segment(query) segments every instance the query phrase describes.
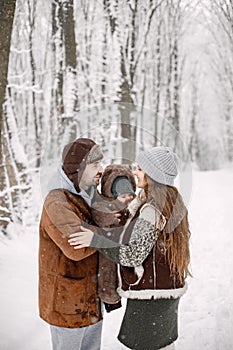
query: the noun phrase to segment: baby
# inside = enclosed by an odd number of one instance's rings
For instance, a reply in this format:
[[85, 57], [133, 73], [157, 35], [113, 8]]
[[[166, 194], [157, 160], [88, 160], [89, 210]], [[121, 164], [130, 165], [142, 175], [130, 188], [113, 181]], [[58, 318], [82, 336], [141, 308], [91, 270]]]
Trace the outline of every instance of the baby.
[[[125, 165], [108, 165], [104, 171], [101, 180], [101, 193], [95, 199], [92, 205], [92, 216], [95, 224], [102, 228], [106, 228], [106, 236], [114, 241], [119, 242], [121, 234], [130, 214], [127, 206], [135, 198], [136, 185], [134, 177], [129, 167]], [[99, 296], [104, 303], [106, 311], [109, 312], [120, 307], [121, 307], [121, 299], [116, 290], [118, 286], [117, 268], [115, 263], [107, 259], [104, 255], [100, 254], [99, 259], [98, 290]], [[114, 230], [110, 231], [112, 227]]]
[[130, 182], [129, 178], [126, 176], [117, 176], [113, 182], [112, 186], [111, 191], [115, 199], [126, 205], [128, 205], [133, 199], [135, 195], [135, 193]]

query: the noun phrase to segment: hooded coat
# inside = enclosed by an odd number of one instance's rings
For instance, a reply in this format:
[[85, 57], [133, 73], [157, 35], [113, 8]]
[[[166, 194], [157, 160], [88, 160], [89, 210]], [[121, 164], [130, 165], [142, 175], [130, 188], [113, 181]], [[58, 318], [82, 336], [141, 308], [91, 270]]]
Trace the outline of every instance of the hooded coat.
[[[127, 220], [129, 214], [126, 205], [115, 199], [112, 193], [112, 186], [115, 179], [120, 176], [126, 176], [129, 180], [135, 193], [136, 190], [136, 183], [133, 175], [128, 165], [108, 165], [105, 169], [103, 174], [101, 178], [101, 194], [97, 194], [92, 204], [92, 215], [95, 222], [99, 227], [104, 228], [109, 228], [119, 226], [124, 226]], [[121, 220], [119, 223], [113, 213], [113, 212], [117, 212], [121, 213]], [[117, 235], [116, 239], [118, 242], [119, 238]], [[114, 236], [110, 238], [114, 240]]]
[[91, 209], [82, 197], [67, 190], [61, 189], [56, 189], [49, 192], [45, 200], [42, 212], [40, 224], [39, 270], [39, 309], [41, 318], [51, 325], [68, 328], [76, 328], [85, 327], [94, 324], [102, 319], [100, 303], [97, 292], [98, 254], [95, 249], [87, 248], [76, 250], [68, 243], [68, 237], [70, 234], [78, 231], [81, 224], [84, 225], [92, 223], [91, 214]]
[[[129, 216], [129, 212], [124, 204], [114, 198], [112, 191], [112, 185], [115, 179], [119, 176], [126, 176], [129, 180], [134, 191], [136, 191], [136, 185], [134, 177], [129, 167], [125, 165], [110, 165], [106, 167], [101, 179], [101, 194], [97, 195], [92, 206], [92, 216], [95, 224], [102, 228], [114, 228], [119, 227], [116, 229], [107, 231], [107, 237], [114, 241], [119, 242], [124, 226]], [[121, 298], [120, 297], [116, 290], [118, 286], [117, 267], [115, 263], [107, 259], [104, 255], [100, 254], [99, 259], [98, 290], [98, 294], [102, 301], [108, 304], [117, 304]], [[113, 212], [117, 212], [121, 213], [121, 219], [119, 223]], [[109, 308], [105, 305], [107, 310], [111, 311], [113, 307]]]
[[[101, 307], [97, 292], [98, 254], [95, 249], [87, 248], [76, 250], [69, 244], [68, 239], [69, 235], [80, 230], [80, 225], [86, 226], [92, 224], [91, 211], [90, 207], [94, 191], [94, 187], [90, 186], [88, 193], [79, 187], [79, 181], [86, 165], [96, 162], [103, 158], [100, 148], [94, 141], [86, 138], [79, 138], [64, 147], [62, 155], [62, 165], [52, 178], [49, 187], [50, 190], [44, 202], [40, 223], [39, 269], [39, 310], [41, 318], [51, 325], [67, 328], [76, 328], [85, 327], [96, 323], [102, 319]], [[95, 231], [94, 226], [91, 230]]]

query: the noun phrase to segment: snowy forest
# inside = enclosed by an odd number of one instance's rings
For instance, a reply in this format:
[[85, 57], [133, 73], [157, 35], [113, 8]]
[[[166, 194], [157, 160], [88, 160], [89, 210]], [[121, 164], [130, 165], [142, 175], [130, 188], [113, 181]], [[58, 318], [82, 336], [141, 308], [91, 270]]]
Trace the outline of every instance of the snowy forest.
[[[90, 137], [100, 144], [104, 155], [103, 166], [113, 163], [133, 163], [139, 151], [157, 145], [170, 146], [180, 157], [183, 174], [178, 187], [188, 208], [191, 233], [190, 249], [192, 278], [188, 280], [189, 288], [180, 305], [179, 320], [180, 333], [175, 350], [232, 350], [233, 346], [233, 299], [230, 292], [233, 285], [232, 271], [233, 261], [232, 218], [233, 196], [233, 4], [231, 0], [0, 0], [0, 177], [0, 271], [1, 277], [0, 300], [0, 350], [51, 350], [48, 325], [38, 317], [38, 268], [39, 222], [43, 201], [48, 184], [61, 161], [61, 152], [64, 145], [78, 137]], [[104, 316], [104, 321], [101, 350], [122, 350], [116, 338], [124, 312], [124, 301], [122, 308]]]
[[160, 143], [171, 146], [175, 151], [181, 142], [191, 160], [193, 167], [202, 171], [218, 169], [233, 161], [233, 5], [231, 0], [98, 0], [14, 0], [0, 0], [0, 53], [1, 79], [0, 84], [1, 128], [1, 181], [0, 195], [1, 227], [5, 233], [9, 222], [24, 224], [25, 211], [30, 210], [34, 195], [33, 188], [38, 190], [40, 168], [59, 156], [62, 145], [79, 136], [87, 136], [93, 138], [100, 144], [109, 163], [117, 159], [127, 162], [134, 159], [139, 149]]

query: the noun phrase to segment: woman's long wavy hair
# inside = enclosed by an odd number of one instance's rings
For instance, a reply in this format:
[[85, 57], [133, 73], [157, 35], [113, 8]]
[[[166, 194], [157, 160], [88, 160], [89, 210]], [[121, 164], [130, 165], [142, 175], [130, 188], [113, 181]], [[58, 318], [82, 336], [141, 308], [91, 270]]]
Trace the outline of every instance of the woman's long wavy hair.
[[166, 260], [167, 258], [172, 277], [174, 275], [178, 277], [180, 283], [183, 284], [187, 276], [192, 276], [189, 270], [190, 256], [189, 245], [190, 233], [188, 219], [188, 211], [184, 204], [181, 196], [176, 187], [161, 184], [153, 180], [145, 175], [147, 183], [145, 190], [147, 201], [152, 203], [163, 215], [166, 219], [167, 222], [163, 230], [159, 234], [157, 242], [157, 247], [163, 247], [163, 250]]

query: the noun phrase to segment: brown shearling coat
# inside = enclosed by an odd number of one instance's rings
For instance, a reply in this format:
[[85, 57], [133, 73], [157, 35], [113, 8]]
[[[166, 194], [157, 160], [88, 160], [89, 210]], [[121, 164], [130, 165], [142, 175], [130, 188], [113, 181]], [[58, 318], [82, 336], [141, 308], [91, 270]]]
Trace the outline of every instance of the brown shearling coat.
[[66, 190], [60, 189], [51, 191], [46, 198], [41, 216], [40, 227], [39, 270], [39, 309], [41, 318], [52, 325], [69, 328], [78, 328], [88, 326], [101, 320], [102, 316], [100, 306], [100, 302], [97, 293], [98, 252], [91, 248], [86, 248], [75, 250], [68, 242], [68, 237], [70, 234], [78, 231], [81, 224], [92, 224], [90, 210], [83, 198]]

